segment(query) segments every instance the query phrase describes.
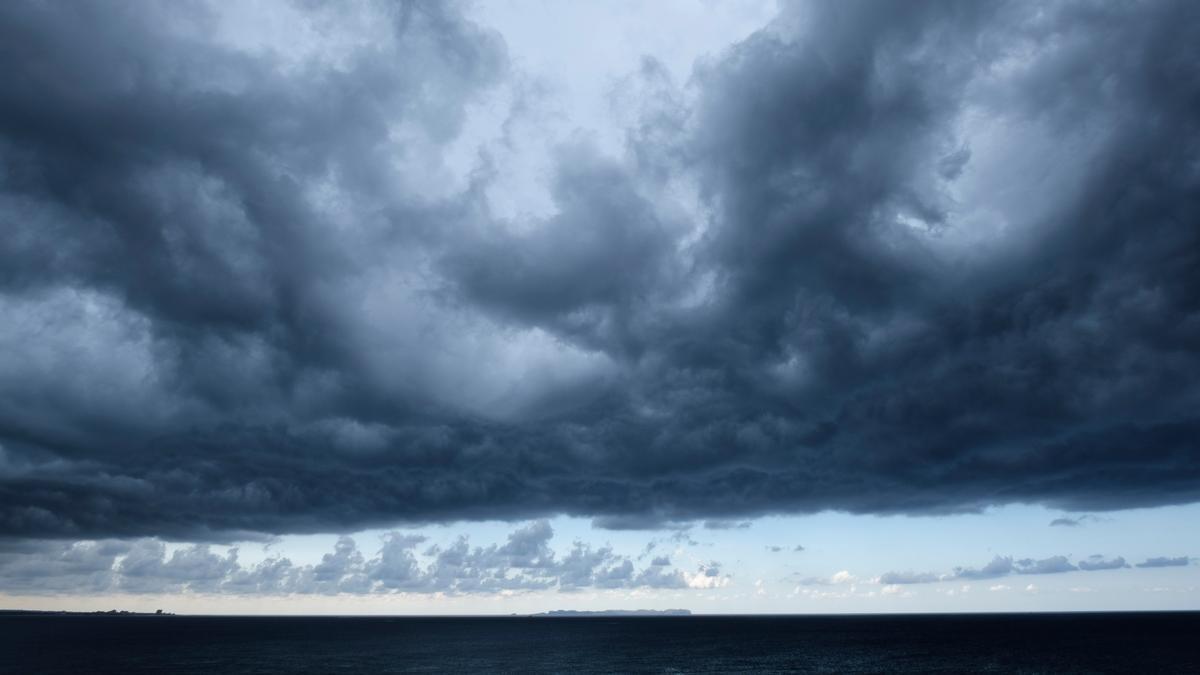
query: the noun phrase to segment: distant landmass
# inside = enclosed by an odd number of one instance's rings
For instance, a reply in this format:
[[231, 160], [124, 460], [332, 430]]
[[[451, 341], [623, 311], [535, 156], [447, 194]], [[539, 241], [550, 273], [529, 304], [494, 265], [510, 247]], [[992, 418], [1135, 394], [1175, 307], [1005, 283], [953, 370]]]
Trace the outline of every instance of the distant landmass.
[[112, 615], [135, 616], [175, 616], [170, 612], [165, 612], [161, 609], [154, 612], [142, 612], [122, 610], [73, 611], [67, 610], [33, 610], [11, 609], [0, 609], [0, 616], [27, 615]]
[[604, 616], [689, 616], [693, 613], [689, 610], [683, 609], [650, 610], [644, 609], [636, 610], [608, 610], [590, 611], [568, 610], [557, 610], [531, 615], [538, 617], [579, 617]]

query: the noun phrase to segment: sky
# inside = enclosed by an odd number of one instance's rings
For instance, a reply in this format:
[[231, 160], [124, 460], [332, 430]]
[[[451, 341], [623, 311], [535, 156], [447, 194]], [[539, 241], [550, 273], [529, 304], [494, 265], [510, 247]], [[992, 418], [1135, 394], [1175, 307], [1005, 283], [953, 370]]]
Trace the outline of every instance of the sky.
[[139, 2], [0, 2], [0, 449], [0, 607], [276, 614], [512, 614], [564, 609], [684, 608], [707, 613], [1200, 609], [1200, 121], [1200, 6], [1193, 2], [624, 2]]

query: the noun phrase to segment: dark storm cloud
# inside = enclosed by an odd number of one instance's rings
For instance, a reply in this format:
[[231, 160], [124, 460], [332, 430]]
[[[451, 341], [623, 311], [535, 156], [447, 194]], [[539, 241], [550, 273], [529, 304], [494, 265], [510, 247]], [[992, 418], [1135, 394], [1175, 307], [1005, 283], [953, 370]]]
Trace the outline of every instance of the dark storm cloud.
[[1087, 514], [1076, 517], [1070, 517], [1066, 516], [1057, 518], [1052, 520], [1049, 525], [1052, 527], [1079, 527], [1089, 522], [1096, 520], [1095, 516], [1085, 515]]
[[703, 524], [704, 529], [711, 530], [724, 530], [749, 529], [753, 524], [748, 521], [722, 520], [706, 520]]
[[[484, 154], [464, 173], [450, 164], [471, 105], [506, 82], [504, 43], [449, 3], [279, 6], [298, 30], [285, 46], [241, 45], [221, 32], [220, 5], [5, 2], [0, 11], [0, 400], [0, 533], [13, 537], [226, 539], [418, 522], [567, 513], [595, 518], [598, 527], [655, 528], [784, 512], [942, 513], [1017, 501], [1085, 511], [1191, 502], [1200, 497], [1200, 231], [1199, 4], [1165, 3], [806, 3], [786, 6], [776, 22], [698, 67], [685, 97], [649, 59], [642, 69], [645, 111], [628, 130], [631, 152], [615, 158], [576, 140], [557, 150], [549, 183], [554, 214], [513, 223], [491, 213], [487, 192], [504, 169]], [[413, 587], [412, 542], [397, 539], [373, 568], [349, 547], [310, 571], [312, 588]], [[155, 584], [178, 584], [177, 569], [216, 574], [228, 560], [200, 550], [178, 561], [138, 549]], [[291, 572], [280, 562], [246, 585], [270, 587]], [[618, 564], [604, 583], [627, 584], [638, 572]], [[594, 550], [572, 563], [587, 571]]]
[[684, 532], [691, 529], [694, 524], [690, 522], [665, 520], [653, 515], [631, 514], [621, 514], [623, 515], [604, 516], [593, 519], [591, 524], [594, 528], [607, 530], [622, 531], [652, 530]]
[[[549, 548], [554, 531], [546, 521], [538, 521], [512, 531], [504, 544], [473, 548], [465, 536], [446, 546], [432, 546], [418, 552], [425, 537], [395, 532], [384, 535], [378, 553], [367, 559], [352, 538], [342, 536], [317, 564], [299, 565], [284, 557], [271, 557], [255, 565], [240, 564], [236, 547], [219, 554], [203, 543], [185, 546], [169, 553], [161, 540], [78, 542], [25, 542], [0, 548], [0, 592], [35, 594], [125, 592], [283, 595], [421, 593], [471, 594], [543, 590], [568, 592], [583, 589], [687, 588], [689, 579], [664, 556], [639, 571], [630, 559], [613, 553], [612, 549], [575, 542], [564, 557]], [[697, 575], [718, 576], [720, 567], [714, 562], [699, 569]]]

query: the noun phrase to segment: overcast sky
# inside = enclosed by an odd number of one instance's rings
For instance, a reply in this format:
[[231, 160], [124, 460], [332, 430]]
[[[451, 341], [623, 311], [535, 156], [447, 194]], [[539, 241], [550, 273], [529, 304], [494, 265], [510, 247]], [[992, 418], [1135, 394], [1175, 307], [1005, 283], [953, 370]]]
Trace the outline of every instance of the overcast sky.
[[1200, 4], [1193, 2], [538, 2], [136, 2], [0, 2], [0, 484], [0, 607], [168, 607], [177, 611], [510, 613], [558, 608], [685, 607], [700, 611], [858, 611], [1200, 608], [1200, 312]]

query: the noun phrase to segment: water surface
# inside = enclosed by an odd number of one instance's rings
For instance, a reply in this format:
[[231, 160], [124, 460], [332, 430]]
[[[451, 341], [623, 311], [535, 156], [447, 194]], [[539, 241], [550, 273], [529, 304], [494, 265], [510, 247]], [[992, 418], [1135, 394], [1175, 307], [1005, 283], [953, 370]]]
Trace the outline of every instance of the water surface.
[[52, 615], [0, 616], [0, 673], [262, 673], [285, 672], [340, 673], [434, 672], [581, 673], [624, 672], [669, 673], [779, 672], [958, 672], [1090, 673], [1097, 672], [1200, 673], [1200, 612], [1138, 613], [842, 616], [542, 617], [255, 617]]

